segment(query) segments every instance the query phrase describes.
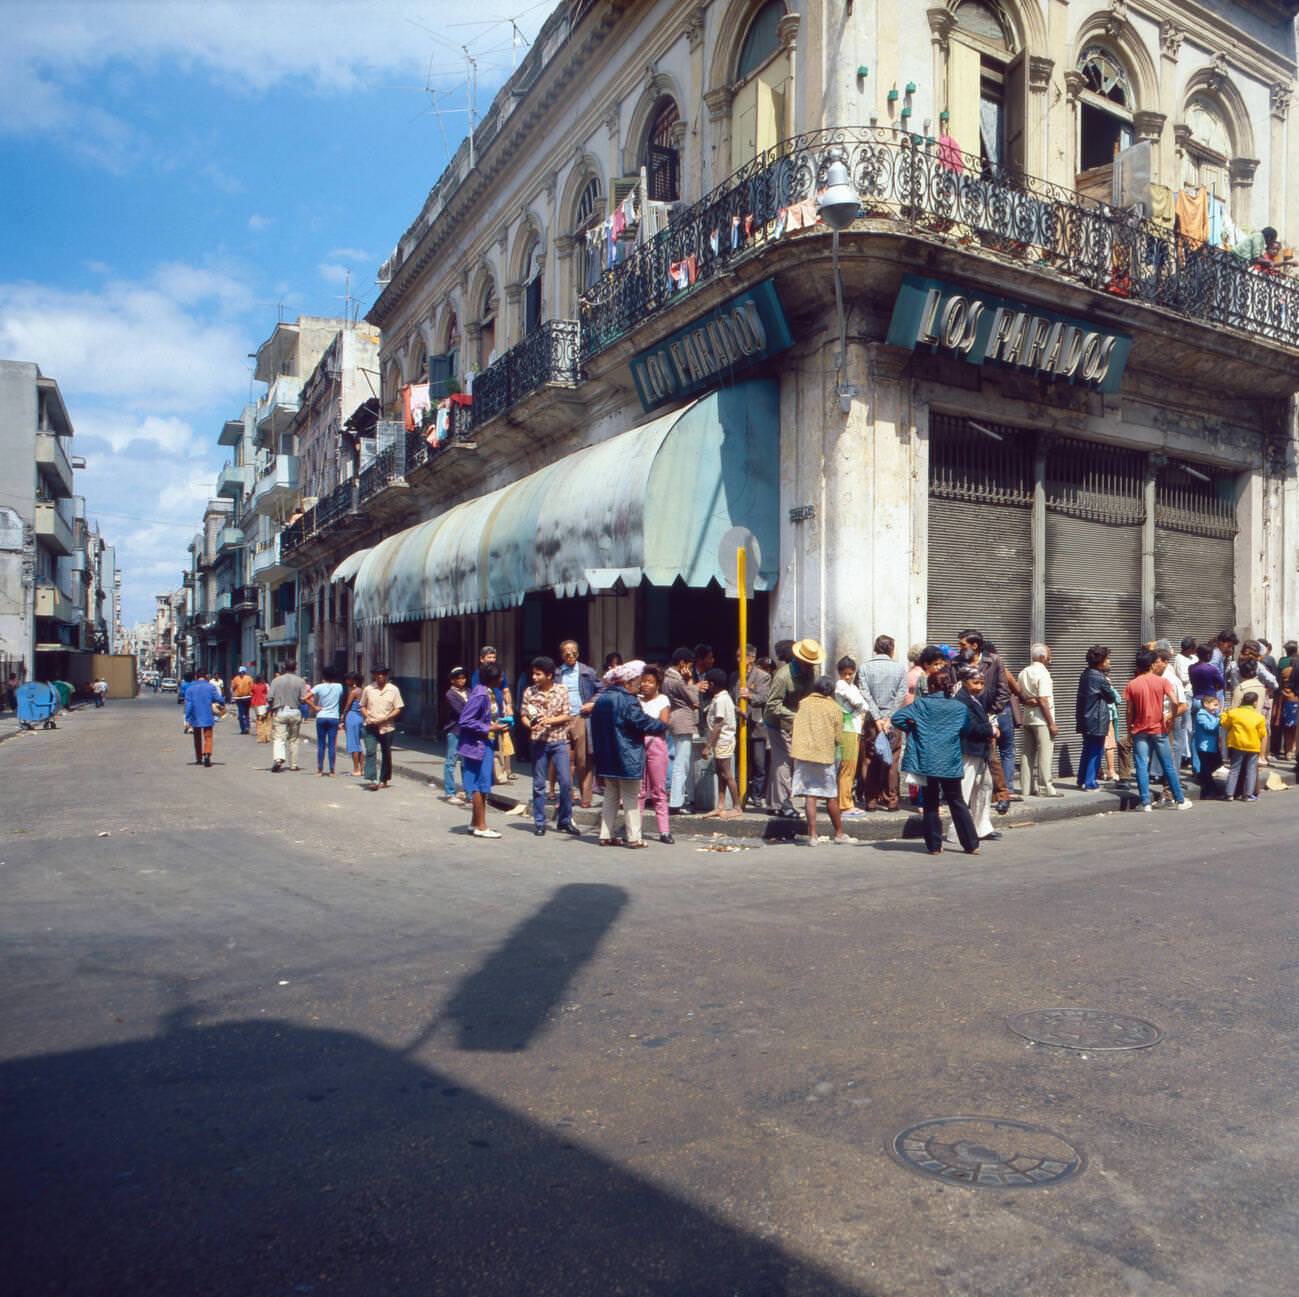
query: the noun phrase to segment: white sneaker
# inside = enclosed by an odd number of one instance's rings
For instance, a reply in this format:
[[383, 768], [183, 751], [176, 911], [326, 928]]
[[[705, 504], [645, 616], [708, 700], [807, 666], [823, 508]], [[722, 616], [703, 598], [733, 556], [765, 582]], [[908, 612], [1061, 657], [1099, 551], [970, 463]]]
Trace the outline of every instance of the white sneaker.
[[490, 829], [472, 829], [472, 835], [476, 837], [485, 838], [498, 839], [502, 837], [500, 832]]
[[1185, 799], [1175, 804], [1175, 809], [1182, 810], [1190, 809], [1193, 804], [1187, 799]]
[[1141, 812], [1150, 813], [1154, 810], [1150, 803], [1144, 803], [1140, 808]]

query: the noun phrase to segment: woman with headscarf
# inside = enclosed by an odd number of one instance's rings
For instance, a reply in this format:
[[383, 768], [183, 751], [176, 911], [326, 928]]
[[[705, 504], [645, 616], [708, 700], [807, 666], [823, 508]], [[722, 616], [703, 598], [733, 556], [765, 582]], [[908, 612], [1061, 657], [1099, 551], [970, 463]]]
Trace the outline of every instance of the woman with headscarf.
[[596, 699], [591, 714], [591, 732], [597, 776], [605, 782], [599, 843], [603, 846], [616, 846], [615, 827], [620, 805], [625, 814], [627, 847], [637, 849], [647, 846], [642, 837], [639, 792], [645, 769], [645, 736], [665, 734], [666, 726], [662, 720], [651, 717], [642, 706], [638, 696], [645, 663], [638, 659], [615, 667], [605, 675], [605, 688]]
[[978, 854], [980, 842], [962, 790], [964, 767], [961, 738], [970, 733], [985, 738], [991, 737], [991, 726], [986, 720], [980, 724], [971, 709], [947, 694], [953, 683], [949, 668], [941, 668], [928, 677], [928, 693], [916, 695], [915, 701], [893, 713], [892, 724], [908, 736], [901, 769], [923, 779], [923, 830], [928, 853], [937, 854], [944, 849], [939, 811], [941, 799], [947, 802], [961, 845], [968, 854]]

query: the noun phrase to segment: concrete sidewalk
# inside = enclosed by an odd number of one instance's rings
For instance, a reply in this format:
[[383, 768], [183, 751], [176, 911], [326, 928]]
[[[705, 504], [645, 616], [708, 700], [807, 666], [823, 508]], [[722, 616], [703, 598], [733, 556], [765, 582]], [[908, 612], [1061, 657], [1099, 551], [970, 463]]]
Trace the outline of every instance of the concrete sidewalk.
[[[993, 815], [994, 827], [1001, 830], [1030, 828], [1040, 824], [1136, 809], [1139, 803], [1135, 779], [1106, 785], [1096, 791], [1085, 792], [1062, 780], [1057, 785], [1060, 798], [1028, 797], [1013, 802], [1006, 816]], [[715, 835], [784, 843], [806, 835], [804, 822], [748, 812], [738, 819], [720, 820], [699, 815], [673, 815], [671, 821], [673, 835]], [[445, 745], [440, 741], [400, 735], [393, 748], [394, 776], [432, 784], [441, 797]], [[890, 812], [876, 812], [843, 821], [845, 832], [858, 841], [883, 841], [921, 837], [921, 818], [917, 807]], [[532, 764], [514, 757], [515, 781], [494, 787], [490, 805], [507, 813], [524, 804], [530, 814]], [[583, 830], [595, 830], [600, 820], [600, 799], [597, 793], [592, 809], [575, 808], [574, 819]], [[1273, 764], [1263, 774], [1279, 772], [1289, 789], [1295, 784], [1294, 767]], [[819, 832], [827, 837], [832, 831], [827, 814], [819, 813]], [[647, 807], [646, 834], [656, 836], [652, 814]], [[1191, 799], [1198, 802], [1198, 792], [1185, 777]]]

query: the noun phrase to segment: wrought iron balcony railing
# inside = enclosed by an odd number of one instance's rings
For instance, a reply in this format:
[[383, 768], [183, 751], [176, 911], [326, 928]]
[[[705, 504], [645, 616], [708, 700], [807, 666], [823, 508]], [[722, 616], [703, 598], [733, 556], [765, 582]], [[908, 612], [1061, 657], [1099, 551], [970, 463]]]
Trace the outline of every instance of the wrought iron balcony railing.
[[577, 321], [547, 320], [473, 379], [472, 427], [476, 429], [505, 411], [524, 397], [550, 383], [576, 386], [580, 378], [580, 327]]
[[1069, 190], [1016, 172], [989, 167], [978, 157], [938, 150], [892, 128], [825, 129], [793, 138], [758, 156], [703, 199], [675, 215], [669, 227], [604, 275], [580, 300], [581, 360], [590, 358], [736, 261], [800, 226], [822, 185], [832, 150], [841, 153], [859, 196], [864, 220], [890, 220], [902, 228], [943, 234], [959, 243], [1005, 256], [1051, 276], [1293, 347], [1299, 346], [1299, 283], [1259, 272], [1229, 251], [1213, 248]]

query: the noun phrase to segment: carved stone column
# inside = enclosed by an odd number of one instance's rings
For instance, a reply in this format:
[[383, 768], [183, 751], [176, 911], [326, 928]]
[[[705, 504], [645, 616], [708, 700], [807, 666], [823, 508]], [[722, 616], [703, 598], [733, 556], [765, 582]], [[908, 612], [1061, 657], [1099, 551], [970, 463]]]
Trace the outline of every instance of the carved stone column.
[[1170, 124], [1176, 110], [1179, 80], [1177, 68], [1185, 32], [1176, 24], [1166, 20], [1160, 24], [1159, 109], [1165, 118], [1156, 158], [1155, 180], [1172, 188], [1178, 187], [1181, 178], [1177, 173], [1180, 168], [1170, 130]]
[[1260, 163], [1258, 159], [1236, 158], [1229, 163], [1229, 176], [1231, 193], [1230, 210], [1236, 223], [1245, 229], [1252, 228], [1252, 192], [1255, 175]]
[[712, 174], [702, 187], [705, 191], [712, 184], [716, 184], [730, 174], [731, 132], [731, 111], [734, 95], [730, 87], [719, 87], [708, 92], [703, 96], [708, 113], [708, 133], [711, 156], [710, 169]]
[[[935, 117], [941, 123], [941, 114], [948, 109], [947, 60], [950, 36], [956, 25], [955, 13], [946, 8], [930, 8], [925, 13], [931, 32], [932, 80], [934, 95]], [[876, 76], [875, 81], [877, 85], [880, 79]]]
[[[504, 321], [498, 320], [498, 334], [504, 334], [503, 343], [498, 342], [498, 352], [502, 353], [524, 336], [524, 326], [521, 304], [523, 296], [524, 286], [521, 282], [512, 282], [504, 286], [504, 301], [509, 309], [501, 313], [506, 317]], [[506, 328], [501, 328], [503, 322]]]
[[800, 16], [796, 13], [788, 13], [779, 21], [778, 30], [780, 43], [787, 53], [789, 66], [789, 90], [785, 97], [785, 120], [783, 124], [783, 134], [786, 139], [791, 138], [798, 133], [798, 116], [800, 87], [797, 72], [796, 44], [799, 30]]
[[1286, 230], [1287, 218], [1292, 214], [1287, 199], [1294, 177], [1288, 154], [1288, 113], [1292, 96], [1292, 86], [1287, 83], [1276, 83], [1270, 87], [1269, 194], [1268, 208], [1269, 223], [1279, 231]]
[[1030, 56], [1027, 61], [1029, 97], [1028, 118], [1024, 124], [1027, 141], [1033, 148], [1026, 150], [1026, 168], [1029, 174], [1046, 177], [1049, 169], [1049, 88], [1055, 64], [1053, 59], [1039, 56]]

